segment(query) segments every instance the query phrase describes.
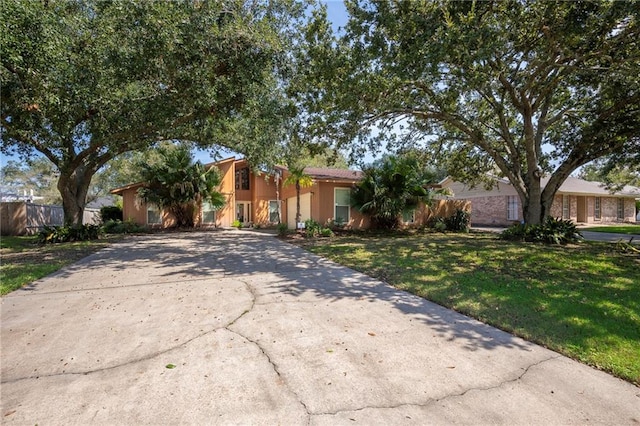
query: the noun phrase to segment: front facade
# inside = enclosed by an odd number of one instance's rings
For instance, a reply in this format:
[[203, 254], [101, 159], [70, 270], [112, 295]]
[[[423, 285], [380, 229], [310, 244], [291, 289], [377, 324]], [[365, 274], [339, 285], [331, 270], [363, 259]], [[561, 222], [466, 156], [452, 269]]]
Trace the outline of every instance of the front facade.
[[[618, 223], [623, 222], [636, 223], [635, 199], [640, 197], [640, 188], [626, 187], [617, 192], [609, 192], [601, 183], [586, 181], [577, 178], [569, 177], [561, 186], [555, 196], [552, 204], [550, 213], [552, 217], [571, 220], [576, 223], [596, 224], [601, 223]], [[507, 179], [496, 178], [496, 185], [492, 189], [487, 189], [481, 186], [473, 188], [448, 178], [439, 184], [452, 190], [454, 199], [465, 200], [471, 202], [471, 224], [478, 225], [508, 226], [523, 220], [523, 214], [521, 201], [516, 191]], [[543, 187], [547, 181], [543, 180]]]
[[[226, 205], [221, 209], [213, 212], [205, 202], [197, 214], [196, 222], [199, 227], [230, 227], [239, 223], [245, 226], [272, 226], [281, 222], [287, 224], [289, 229], [295, 229], [296, 203], [296, 192], [295, 185], [282, 185], [288, 174], [287, 168], [277, 168], [277, 176], [254, 171], [245, 160], [230, 158], [210, 165], [219, 169], [221, 176], [221, 183], [219, 190], [226, 199]], [[312, 186], [301, 189], [300, 200], [301, 222], [312, 219], [322, 224], [336, 223], [353, 228], [366, 228], [369, 220], [350, 206], [350, 189], [360, 178], [360, 172], [351, 170], [320, 168], [308, 168], [304, 171], [312, 178]], [[173, 218], [167, 213], [158, 211], [155, 206], [146, 204], [137, 198], [137, 191], [143, 184], [139, 183], [115, 189], [110, 192], [123, 197], [123, 218], [144, 226], [157, 227], [171, 227], [174, 223]]]

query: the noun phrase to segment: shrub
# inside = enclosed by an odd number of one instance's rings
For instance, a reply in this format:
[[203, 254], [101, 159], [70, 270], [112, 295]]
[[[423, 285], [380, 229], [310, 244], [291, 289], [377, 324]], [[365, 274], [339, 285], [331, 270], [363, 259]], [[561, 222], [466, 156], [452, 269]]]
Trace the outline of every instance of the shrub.
[[100, 215], [102, 223], [106, 223], [109, 221], [123, 221], [123, 211], [121, 207], [113, 205], [115, 206], [104, 206], [100, 208]]
[[308, 219], [304, 222], [305, 224], [305, 236], [308, 237], [314, 237], [319, 235], [321, 231], [322, 228], [320, 224], [316, 221], [312, 219]]
[[238, 229], [242, 228], [242, 224], [239, 220], [235, 220], [233, 221], [231, 226], [236, 228]]
[[288, 227], [286, 223], [279, 223], [277, 226], [278, 235], [281, 236], [285, 236], [288, 232]]
[[538, 225], [518, 224], [511, 226], [500, 234], [501, 239], [532, 242], [539, 242], [551, 244], [565, 244], [580, 241], [583, 237], [573, 222], [569, 220], [564, 220], [557, 218], [548, 217], [543, 223]]
[[104, 232], [110, 234], [122, 234], [141, 233], [148, 232], [146, 228], [137, 224], [131, 220], [128, 220], [124, 222], [120, 220], [110, 220], [105, 222], [102, 227]]
[[468, 232], [470, 223], [470, 213], [464, 210], [460, 209], [456, 209], [453, 215], [443, 220], [446, 226], [446, 229], [455, 232]]
[[446, 223], [445, 218], [437, 216], [434, 216], [429, 219], [427, 223], [427, 227], [434, 229], [435, 231], [442, 232], [446, 231], [447, 227]]
[[42, 244], [51, 243], [58, 243], [78, 241], [84, 241], [98, 239], [102, 231], [100, 226], [87, 224], [88, 225], [74, 226], [46, 226], [38, 233], [38, 242]]
[[320, 235], [323, 237], [332, 237], [334, 236], [334, 232], [329, 228], [325, 227], [320, 230]]

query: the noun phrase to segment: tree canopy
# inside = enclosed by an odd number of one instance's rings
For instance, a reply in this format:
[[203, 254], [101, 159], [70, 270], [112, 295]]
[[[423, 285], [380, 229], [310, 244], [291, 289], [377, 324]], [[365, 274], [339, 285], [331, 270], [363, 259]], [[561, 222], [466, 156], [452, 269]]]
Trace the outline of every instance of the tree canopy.
[[234, 0], [222, 2], [78, 1], [16, 1], [3, 2], [3, 24], [0, 28], [1, 150], [6, 153], [17, 153], [26, 158], [36, 150], [53, 163], [60, 172], [57, 186], [61, 194], [67, 222], [80, 223], [90, 180], [99, 168], [121, 153], [146, 148], [161, 140], [186, 140], [204, 146], [217, 145], [231, 148], [256, 162], [271, 160], [277, 153], [281, 124], [290, 110], [279, 88], [279, 75], [285, 71], [289, 22], [301, 16], [302, 6], [295, 2], [275, 2], [267, 4]]
[[172, 214], [176, 221], [175, 227], [194, 227], [195, 216], [202, 202], [208, 202], [214, 211], [223, 207], [226, 202], [225, 197], [217, 190], [221, 182], [221, 178], [216, 167], [207, 168], [197, 160], [194, 164], [189, 148], [185, 146], [163, 146], [157, 150], [161, 161], [151, 164], [144, 162], [137, 163], [145, 186], [138, 189], [138, 196], [147, 203], [152, 204]]
[[[440, 2], [372, 0], [368, 1], [346, 0], [350, 16], [343, 35], [336, 37], [320, 9], [305, 28], [305, 44], [295, 53], [304, 75], [297, 87], [297, 101], [304, 106], [306, 123], [317, 137], [351, 147], [358, 157], [363, 151], [417, 147], [439, 154], [453, 178], [476, 184], [489, 172], [507, 177], [521, 197], [526, 222], [538, 223], [549, 214], [553, 197], [564, 180], [579, 167], [601, 157], [640, 152], [640, 54], [637, 1], [568, 2], [524, 1], [444, 1]], [[547, 187], [541, 187], [541, 176], [549, 175]]]

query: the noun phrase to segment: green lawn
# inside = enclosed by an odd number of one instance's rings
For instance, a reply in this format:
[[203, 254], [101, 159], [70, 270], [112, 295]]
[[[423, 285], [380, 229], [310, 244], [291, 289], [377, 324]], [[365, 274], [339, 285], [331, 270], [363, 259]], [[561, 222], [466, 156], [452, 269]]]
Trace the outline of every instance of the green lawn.
[[41, 246], [36, 243], [36, 237], [4, 237], [0, 237], [0, 254], [1, 258], [0, 269], [0, 295], [4, 295], [34, 281], [50, 274], [65, 266], [83, 258], [109, 245], [114, 238], [120, 238], [119, 236], [106, 239], [90, 241], [56, 244]]
[[491, 234], [432, 234], [382, 236], [349, 236], [315, 240], [304, 245], [311, 251], [445, 306], [599, 368], [640, 385], [640, 258], [636, 255], [617, 253], [614, 245], [603, 243], [583, 243], [577, 246], [563, 247], [501, 241]]
[[632, 235], [640, 235], [640, 225], [613, 225], [611, 226], [606, 226], [592, 227], [584, 228], [583, 231], [588, 231], [608, 233], [614, 233]]

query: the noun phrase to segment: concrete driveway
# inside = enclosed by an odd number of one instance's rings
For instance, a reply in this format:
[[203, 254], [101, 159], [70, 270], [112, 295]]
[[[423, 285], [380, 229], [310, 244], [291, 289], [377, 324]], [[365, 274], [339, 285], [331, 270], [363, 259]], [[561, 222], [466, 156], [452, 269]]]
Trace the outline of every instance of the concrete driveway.
[[411, 295], [265, 235], [240, 231], [154, 235], [129, 239], [1, 299], [1, 422], [8, 425], [229, 424], [299, 425], [374, 424], [640, 424], [640, 388], [525, 341]]

